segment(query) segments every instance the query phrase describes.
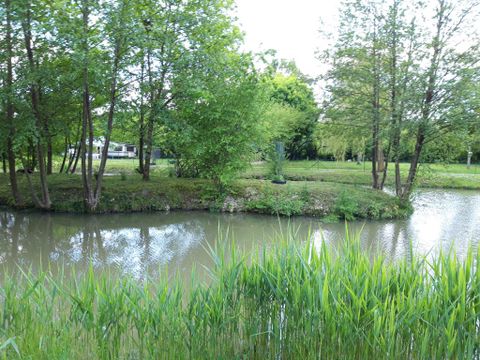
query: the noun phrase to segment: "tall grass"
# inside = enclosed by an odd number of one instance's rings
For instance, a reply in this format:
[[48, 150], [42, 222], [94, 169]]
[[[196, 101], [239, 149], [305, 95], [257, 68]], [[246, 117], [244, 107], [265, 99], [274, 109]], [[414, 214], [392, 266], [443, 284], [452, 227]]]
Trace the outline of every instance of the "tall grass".
[[297, 358], [416, 359], [451, 358], [480, 359], [480, 252], [471, 250], [463, 261], [453, 254], [440, 255], [431, 261], [421, 257], [390, 265], [381, 258], [373, 260], [360, 251], [358, 241], [346, 239], [344, 248], [337, 254], [332, 254], [324, 245], [318, 253], [309, 246], [301, 247], [286, 243], [268, 251], [260, 251], [253, 261], [238, 260], [233, 253], [228, 264], [223, 253], [213, 255], [217, 266], [213, 273], [215, 278], [210, 286], [199, 285], [186, 294], [178, 283], [138, 283], [131, 279], [116, 279], [97, 275], [92, 268], [84, 277], [41, 274], [4, 275], [0, 292], [0, 359], [164, 359]]

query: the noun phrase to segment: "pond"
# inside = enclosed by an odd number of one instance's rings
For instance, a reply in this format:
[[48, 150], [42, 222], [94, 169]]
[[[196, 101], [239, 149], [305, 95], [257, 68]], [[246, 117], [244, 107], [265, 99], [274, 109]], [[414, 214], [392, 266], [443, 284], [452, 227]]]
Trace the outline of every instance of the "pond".
[[[323, 224], [318, 219], [299, 217], [290, 219], [271, 216], [198, 212], [145, 213], [111, 215], [79, 215], [32, 212], [15, 212], [0, 209], [0, 267], [15, 273], [19, 268], [36, 270], [50, 266], [68, 271], [73, 267], [79, 272], [92, 264], [96, 272], [111, 272], [122, 275], [130, 275], [140, 280], [148, 276], [156, 276], [160, 272], [179, 277], [184, 281], [189, 281], [193, 270], [203, 278], [208, 278], [208, 271], [213, 265], [210, 249], [223, 249], [228, 256], [232, 245], [236, 248], [236, 253], [241, 255], [266, 246], [270, 246], [283, 234], [295, 232], [298, 243], [312, 241], [318, 248], [323, 240], [329, 247], [338, 248], [345, 239], [345, 223]], [[433, 254], [454, 249], [461, 258], [470, 246], [477, 247], [480, 239], [480, 192], [451, 190], [420, 190], [414, 200], [414, 213], [408, 220], [353, 222], [348, 224], [349, 232], [360, 232], [362, 248], [374, 257], [381, 252], [389, 261], [411, 256], [411, 252], [422, 254]]]

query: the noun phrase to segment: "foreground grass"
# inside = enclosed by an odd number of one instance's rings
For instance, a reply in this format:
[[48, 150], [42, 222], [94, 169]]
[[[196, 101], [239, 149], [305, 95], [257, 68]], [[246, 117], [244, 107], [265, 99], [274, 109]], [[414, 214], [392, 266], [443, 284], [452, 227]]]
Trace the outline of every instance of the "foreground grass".
[[480, 357], [480, 270], [480, 253], [470, 250], [463, 262], [452, 255], [440, 256], [431, 261], [421, 258], [389, 265], [381, 257], [372, 261], [359, 250], [358, 242], [348, 240], [339, 254], [332, 254], [323, 246], [319, 255], [309, 247], [299, 248], [287, 243], [246, 263], [235, 258], [227, 265], [222, 254], [213, 255], [217, 265], [211, 286], [199, 285], [190, 293], [183, 293], [180, 285], [152, 282], [141, 284], [129, 279], [115, 279], [96, 275], [92, 268], [80, 281], [73, 277], [52, 277], [46, 274], [15, 277], [4, 274], [0, 291], [0, 357], [7, 359], [23, 358], [46, 359], [150, 359], [225, 358], [265, 359], [290, 358], [422, 359], [445, 358], [472, 359]]
[[[341, 218], [352, 220], [356, 218], [382, 219], [401, 218], [408, 216], [411, 211], [409, 204], [403, 204], [390, 195], [358, 186], [316, 182], [291, 182], [286, 185], [275, 185], [268, 181], [253, 179], [245, 179], [237, 181], [225, 192], [220, 194], [209, 180], [201, 179], [181, 179], [168, 177], [161, 174], [154, 174], [149, 182], [143, 182], [138, 174], [105, 176], [101, 202], [98, 209], [99, 213], [178, 210], [211, 210], [231, 212], [249, 212], [278, 215], [306, 215], [327, 218], [331, 220]], [[80, 175], [52, 174], [49, 178], [49, 185], [54, 211], [69, 212], [84, 212], [84, 207], [82, 196], [83, 192]], [[7, 175], [0, 173], [0, 205], [11, 205], [13, 201]], [[27, 202], [27, 207], [32, 208], [33, 204], [30, 199], [26, 179], [22, 176], [18, 182]]]

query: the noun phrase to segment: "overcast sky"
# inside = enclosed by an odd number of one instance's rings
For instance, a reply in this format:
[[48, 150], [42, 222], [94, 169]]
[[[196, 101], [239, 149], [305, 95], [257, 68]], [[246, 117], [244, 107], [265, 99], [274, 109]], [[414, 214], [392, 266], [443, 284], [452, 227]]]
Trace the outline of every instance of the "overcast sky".
[[245, 42], [246, 50], [259, 51], [259, 50], [276, 49], [278, 58], [293, 59], [302, 72], [314, 77], [320, 74], [322, 68], [320, 63], [315, 57], [315, 50], [326, 48], [327, 40], [324, 35], [320, 35], [319, 30], [323, 28], [332, 29], [337, 24], [339, 0], [237, 0], [237, 14], [241, 28], [246, 33]]

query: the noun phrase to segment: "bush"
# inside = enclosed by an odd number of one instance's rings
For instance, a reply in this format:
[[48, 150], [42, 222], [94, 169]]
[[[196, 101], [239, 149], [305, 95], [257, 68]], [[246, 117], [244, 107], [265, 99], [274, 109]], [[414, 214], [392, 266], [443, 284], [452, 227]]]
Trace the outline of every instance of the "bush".
[[266, 190], [259, 199], [251, 200], [246, 203], [246, 207], [248, 211], [257, 212], [267, 214], [289, 216], [302, 214], [306, 202], [296, 194], [291, 191], [287, 191], [286, 193], [275, 193], [270, 190]]
[[336, 201], [335, 206], [335, 213], [341, 218], [349, 221], [354, 220], [357, 215], [359, 211], [359, 206], [356, 200], [351, 197], [346, 191], [342, 191]]

